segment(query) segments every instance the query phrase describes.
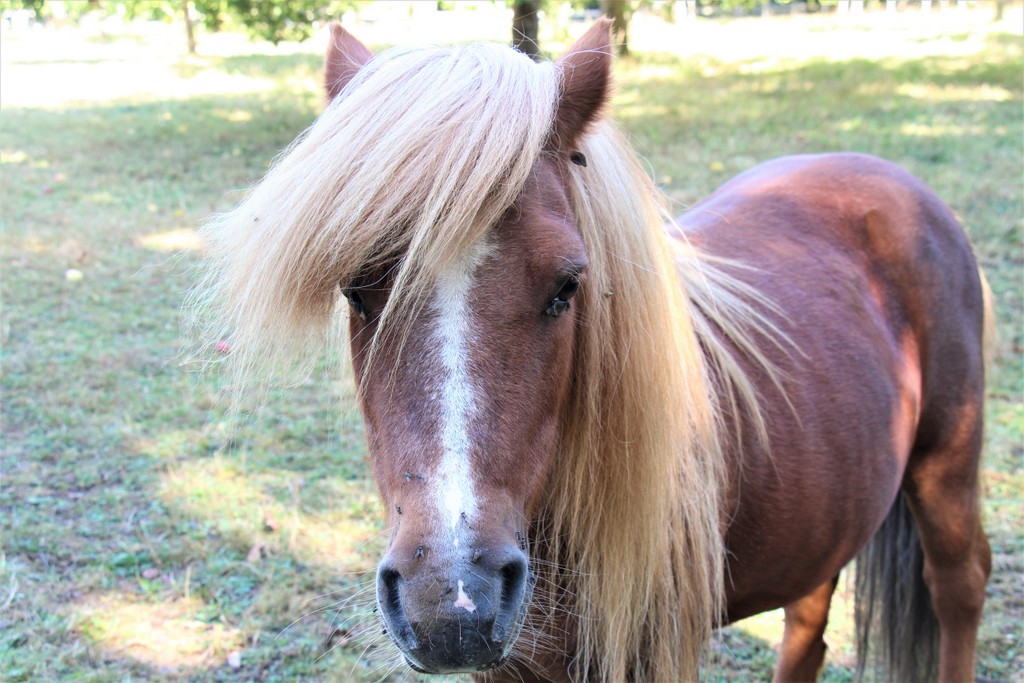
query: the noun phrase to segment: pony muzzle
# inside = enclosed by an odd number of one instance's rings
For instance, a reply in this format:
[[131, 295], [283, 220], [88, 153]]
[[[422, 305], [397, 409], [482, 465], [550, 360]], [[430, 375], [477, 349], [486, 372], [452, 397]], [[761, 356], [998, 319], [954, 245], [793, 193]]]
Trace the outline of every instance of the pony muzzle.
[[388, 634], [413, 668], [420, 672], [436, 674], [472, 673], [492, 670], [502, 665], [508, 658], [522, 625], [535, 580], [529, 569], [527, 555], [513, 544], [499, 551], [487, 554], [474, 552], [471, 558], [443, 564], [426, 562], [423, 552], [414, 552], [411, 560], [399, 562], [393, 549], [379, 566], [377, 578], [377, 602]]

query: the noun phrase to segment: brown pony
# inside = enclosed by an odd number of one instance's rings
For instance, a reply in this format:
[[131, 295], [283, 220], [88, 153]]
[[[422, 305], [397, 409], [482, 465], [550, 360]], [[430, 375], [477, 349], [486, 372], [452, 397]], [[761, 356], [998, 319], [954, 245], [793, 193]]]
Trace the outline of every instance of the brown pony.
[[857, 586], [862, 645], [874, 630], [893, 678], [970, 681], [991, 553], [979, 520], [978, 467], [982, 435], [984, 286], [964, 233], [945, 206], [919, 181], [890, 163], [856, 153], [790, 157], [766, 163], [734, 179], [665, 230], [664, 202], [615, 126], [602, 117], [610, 82], [609, 23], [600, 20], [559, 62], [541, 64], [495, 44], [388, 51], [376, 57], [336, 24], [325, 66], [330, 105], [236, 209], [209, 224], [210, 269], [192, 301], [215, 339], [230, 335], [236, 372], [260, 377], [300, 354], [337, 341], [329, 333], [344, 315], [373, 467], [386, 508], [389, 542], [377, 574], [377, 603], [388, 634], [412, 668], [428, 673], [473, 672], [490, 681], [674, 681], [695, 679], [714, 626], [784, 606], [786, 623], [776, 679], [814, 680], [824, 658], [823, 632], [837, 575], [860, 552]]

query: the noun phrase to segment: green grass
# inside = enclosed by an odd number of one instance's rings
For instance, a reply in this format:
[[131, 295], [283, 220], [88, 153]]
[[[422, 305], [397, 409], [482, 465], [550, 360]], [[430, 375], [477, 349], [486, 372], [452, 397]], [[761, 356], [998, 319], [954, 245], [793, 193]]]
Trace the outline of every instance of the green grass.
[[[2, 554], [0, 558], [0, 676], [10, 681], [235, 680], [378, 680], [394, 661], [369, 613], [373, 593], [363, 592], [382, 548], [379, 515], [351, 387], [321, 366], [304, 385], [274, 391], [250, 419], [234, 425], [219, 407], [224, 388], [178, 367], [178, 311], [197, 258], [193, 230], [210, 212], [226, 210], [319, 110], [316, 48], [275, 53], [231, 42], [219, 56], [183, 60], [170, 47], [147, 57], [134, 34], [97, 43], [69, 31], [54, 37], [3, 37], [3, 112], [0, 116], [3, 342]], [[1024, 475], [1022, 170], [1022, 41], [1018, 30], [972, 21], [971, 31], [885, 27], [888, 44], [880, 55], [837, 59], [801, 48], [816, 35], [838, 41], [861, 29], [820, 22], [811, 33], [773, 19], [774, 40], [744, 56], [710, 49], [682, 57], [644, 51], [619, 64], [615, 113], [670, 196], [685, 208], [729, 177], [761, 160], [789, 153], [852, 149], [894, 159], [931, 184], [963, 220], [998, 298], [1002, 354], [993, 374], [985, 471], [986, 517], [996, 559], [979, 647], [979, 677], [1018, 680], [1024, 670], [1019, 577], [1024, 570]], [[775, 613], [729, 629], [715, 647], [723, 663], [711, 680], [750, 680], [770, 677], [779, 625]], [[847, 592], [836, 607], [826, 681], [851, 680]], [[112, 94], [60, 99], [84, 73]], [[140, 61], [139, 92], [119, 81], [132, 58]], [[750, 23], [707, 23], [710, 31], [749, 31]], [[11, 76], [42, 85], [39, 93], [8, 85]], [[229, 666], [229, 654], [240, 653], [240, 667]]]

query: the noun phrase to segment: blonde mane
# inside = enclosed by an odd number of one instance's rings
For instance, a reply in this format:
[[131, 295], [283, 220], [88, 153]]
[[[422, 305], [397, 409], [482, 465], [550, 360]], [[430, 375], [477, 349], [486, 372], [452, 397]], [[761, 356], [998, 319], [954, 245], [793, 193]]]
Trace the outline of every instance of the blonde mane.
[[[724, 334], [759, 359], [746, 328], [765, 331], [766, 324], [711, 262], [667, 236], [663, 199], [613, 124], [601, 122], [580, 142], [589, 166], [570, 168], [569, 195], [591, 264], [581, 293], [574, 387], [539, 536], [531, 542], [549, 582], [563, 592], [555, 599], [572, 614], [582, 647], [575, 662], [580, 679], [670, 681], [694, 672], [723, 607], [724, 560], [722, 498], [726, 477], [720, 400], [756, 406], [755, 392], [736, 361], [723, 351], [717, 335]], [[379, 326], [406, 318], [405, 307], [422, 305], [436, 277], [477, 242], [517, 198], [551, 131], [560, 86], [558, 70], [498, 45], [469, 45], [446, 49], [393, 50], [376, 57], [275, 164], [238, 207], [208, 224], [209, 268], [190, 300], [195, 328], [204, 349], [219, 339], [231, 339], [230, 363], [236, 378], [262, 379], [299, 358], [312, 359], [343, 315], [339, 288], [371, 269], [395, 261], [395, 285]]]
[[235, 209], [210, 221], [203, 231], [208, 249], [205, 273], [187, 303], [194, 360], [209, 361], [215, 340], [230, 339], [229, 367], [238, 388], [281, 376], [283, 367], [305, 369], [337, 326], [339, 290], [364, 274], [398, 260], [393, 293], [379, 320], [380, 331], [422, 303], [436, 277], [481, 238], [518, 196], [550, 130], [559, 86], [553, 68], [499, 45], [477, 44], [445, 48], [394, 49], [377, 56], [286, 151]]
[[590, 260], [587, 289], [582, 300], [574, 389], [548, 508], [552, 560], [567, 573], [550, 581], [571, 585], [583, 649], [578, 662], [584, 681], [592, 674], [599, 680], [673, 681], [684, 672], [695, 672], [723, 605], [724, 547], [721, 496], [727, 474], [723, 449], [721, 397], [756, 407], [756, 392], [733, 359], [724, 352], [715, 331], [744, 340], [738, 315], [762, 330], [768, 324], [737, 298], [738, 285], [693, 250], [666, 234], [666, 203], [613, 123], [603, 121], [581, 144], [589, 167], [572, 171], [571, 199]]

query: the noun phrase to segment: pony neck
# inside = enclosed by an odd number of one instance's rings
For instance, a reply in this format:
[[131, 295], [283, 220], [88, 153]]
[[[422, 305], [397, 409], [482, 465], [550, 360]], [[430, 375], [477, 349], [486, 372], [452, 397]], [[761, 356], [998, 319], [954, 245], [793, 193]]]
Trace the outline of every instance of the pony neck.
[[672, 244], [664, 229], [662, 199], [617, 129], [604, 122], [585, 140], [580, 150], [588, 160], [587, 168], [570, 168], [569, 195], [590, 261], [586, 291], [581, 292], [574, 389], [554, 475], [556, 485], [547, 506], [551, 533], [544, 541], [553, 563], [561, 563], [553, 578], [576, 602], [569, 611], [579, 614], [580, 642], [594, 643], [578, 660], [583, 679], [593, 676], [603, 680], [676, 680], [682, 671], [697, 671], [698, 661], [722, 605], [723, 548], [720, 496], [725, 474], [719, 435], [720, 412], [709, 368], [692, 321], [692, 308], [676, 266]]

